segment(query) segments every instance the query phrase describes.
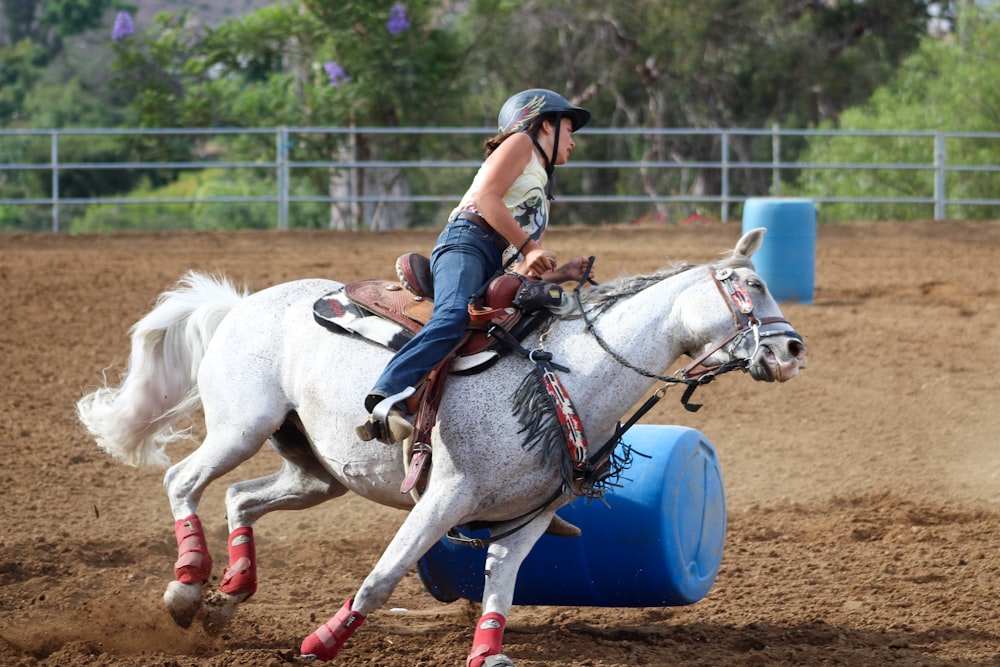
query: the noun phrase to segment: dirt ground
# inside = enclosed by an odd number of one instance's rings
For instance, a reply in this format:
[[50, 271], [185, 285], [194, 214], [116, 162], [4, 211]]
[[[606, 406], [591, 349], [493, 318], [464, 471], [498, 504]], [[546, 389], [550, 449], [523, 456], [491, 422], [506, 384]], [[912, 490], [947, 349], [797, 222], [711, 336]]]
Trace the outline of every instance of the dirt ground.
[[[717, 582], [703, 601], [677, 608], [514, 607], [504, 648], [520, 667], [672, 665], [1000, 665], [1000, 334], [1000, 223], [922, 222], [819, 226], [814, 304], [787, 304], [783, 310], [810, 347], [810, 368], [783, 386], [756, 383], [732, 374], [699, 391], [702, 412], [687, 414], [669, 394], [647, 421], [696, 427], [715, 444], [722, 466], [729, 510], [726, 550]], [[353, 497], [302, 512], [270, 514], [257, 524], [260, 590], [219, 636], [175, 627], [161, 602], [176, 550], [160, 469], [129, 469], [101, 453], [75, 422], [73, 403], [128, 358], [127, 329], [189, 268], [223, 272], [254, 289], [302, 277], [390, 277], [397, 253], [430, 249], [435, 233], [252, 232], [227, 234], [133, 234], [84, 236], [0, 235], [0, 355], [4, 380], [0, 387], [0, 665], [257, 666], [308, 664], [296, 655], [300, 641], [357, 589], [403, 516]], [[430, 597], [412, 572], [381, 611], [371, 615], [335, 665], [463, 665], [479, 606], [464, 600], [445, 605]], [[650, 272], [672, 260], [710, 261], [740, 236], [739, 224], [552, 230], [548, 245], [563, 255], [597, 254], [599, 277]], [[225, 558], [224, 489], [229, 482], [270, 473], [278, 460], [268, 450], [209, 490], [200, 510], [219, 571]], [[177, 461], [191, 448], [183, 444], [171, 452]]]

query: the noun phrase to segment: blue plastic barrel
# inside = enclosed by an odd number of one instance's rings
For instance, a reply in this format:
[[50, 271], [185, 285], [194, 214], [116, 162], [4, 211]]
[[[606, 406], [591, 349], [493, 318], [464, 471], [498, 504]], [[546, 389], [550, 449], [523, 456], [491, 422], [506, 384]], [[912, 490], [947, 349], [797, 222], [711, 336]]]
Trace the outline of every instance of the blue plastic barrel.
[[813, 299], [815, 272], [816, 216], [814, 201], [809, 199], [781, 198], [748, 198], [745, 203], [743, 211], [743, 232], [763, 226], [767, 231], [761, 248], [752, 258], [754, 265], [776, 299], [782, 302], [795, 302], [811, 304]]
[[[582, 536], [573, 539], [543, 535], [520, 568], [513, 600], [515, 604], [614, 607], [655, 607], [688, 605], [702, 599], [713, 585], [721, 563], [726, 525], [726, 510], [722, 478], [715, 450], [710, 442], [697, 430], [678, 426], [636, 425], [626, 433], [624, 441], [635, 450], [633, 466], [621, 476], [621, 487], [607, 491], [605, 502], [581, 498], [557, 511], [559, 515], [582, 529]], [[417, 571], [427, 591], [438, 600], [450, 602], [460, 598], [477, 601], [482, 599], [486, 550], [456, 544], [442, 538], [418, 563]], [[464, 533], [482, 538], [489, 535], [484, 530]]]

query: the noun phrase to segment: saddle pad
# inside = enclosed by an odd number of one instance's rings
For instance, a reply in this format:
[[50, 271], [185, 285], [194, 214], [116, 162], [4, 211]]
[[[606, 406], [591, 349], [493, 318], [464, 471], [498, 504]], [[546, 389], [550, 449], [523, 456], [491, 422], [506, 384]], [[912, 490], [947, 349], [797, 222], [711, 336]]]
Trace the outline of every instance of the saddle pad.
[[334, 332], [356, 334], [384, 346], [393, 351], [397, 351], [409, 340], [413, 337], [414, 333], [395, 322], [390, 321], [354, 304], [347, 297], [342, 287], [325, 295], [316, 301], [313, 306], [314, 317], [319, 324]]
[[[414, 334], [399, 324], [385, 319], [350, 302], [342, 287], [323, 296], [314, 303], [313, 308], [314, 317], [319, 324], [336, 333], [358, 335], [384, 346], [393, 351], [398, 351]], [[467, 354], [460, 354], [453, 359], [451, 373], [461, 375], [475, 374], [489, 368], [500, 356], [496, 350], [484, 350]]]

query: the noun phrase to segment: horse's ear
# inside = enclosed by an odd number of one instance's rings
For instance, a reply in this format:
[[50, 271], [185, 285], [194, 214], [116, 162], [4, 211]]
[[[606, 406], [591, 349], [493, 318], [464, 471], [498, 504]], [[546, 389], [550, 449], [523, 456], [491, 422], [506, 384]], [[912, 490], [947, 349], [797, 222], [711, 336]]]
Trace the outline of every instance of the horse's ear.
[[734, 251], [734, 255], [749, 258], [760, 249], [767, 228], [760, 227], [751, 230], [744, 234], [738, 242]]

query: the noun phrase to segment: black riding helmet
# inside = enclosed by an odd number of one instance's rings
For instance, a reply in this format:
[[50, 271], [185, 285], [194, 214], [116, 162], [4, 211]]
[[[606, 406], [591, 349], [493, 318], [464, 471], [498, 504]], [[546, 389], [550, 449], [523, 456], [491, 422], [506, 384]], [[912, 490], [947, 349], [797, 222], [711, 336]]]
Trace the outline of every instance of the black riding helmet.
[[558, 129], [563, 117], [570, 118], [574, 133], [589, 122], [591, 116], [590, 111], [572, 104], [562, 96], [550, 90], [544, 89], [530, 89], [515, 94], [504, 103], [498, 115], [498, 129], [501, 134], [512, 132], [526, 132], [534, 119], [540, 116], [551, 118], [556, 128], [552, 152], [551, 156], [546, 154], [539, 144], [534, 133], [528, 133], [535, 145], [546, 160], [545, 168], [548, 176], [548, 196], [551, 200], [554, 178], [555, 158], [558, 152], [559, 133]]

